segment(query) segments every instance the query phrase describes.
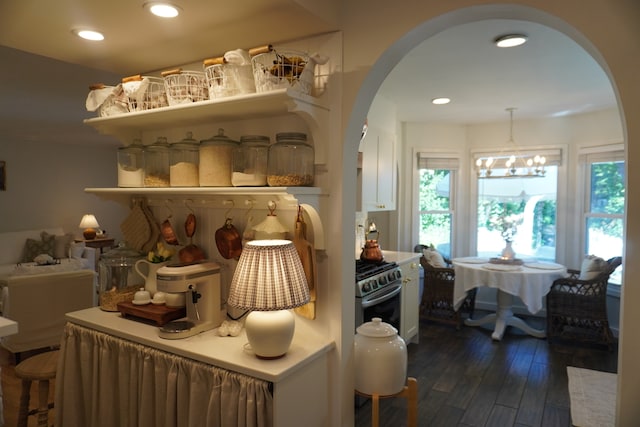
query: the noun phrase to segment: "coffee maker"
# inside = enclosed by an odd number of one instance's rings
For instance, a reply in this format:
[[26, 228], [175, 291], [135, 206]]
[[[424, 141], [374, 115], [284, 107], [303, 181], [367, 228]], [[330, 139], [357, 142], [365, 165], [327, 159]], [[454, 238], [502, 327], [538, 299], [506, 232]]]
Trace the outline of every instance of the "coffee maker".
[[160, 327], [159, 336], [166, 339], [180, 339], [195, 335], [201, 332], [218, 327], [224, 319], [225, 313], [221, 306], [220, 268], [217, 263], [204, 261], [199, 263], [181, 264], [172, 264], [159, 268], [156, 273], [157, 283], [157, 289], [168, 294], [183, 293], [186, 307], [186, 318], [169, 322]]

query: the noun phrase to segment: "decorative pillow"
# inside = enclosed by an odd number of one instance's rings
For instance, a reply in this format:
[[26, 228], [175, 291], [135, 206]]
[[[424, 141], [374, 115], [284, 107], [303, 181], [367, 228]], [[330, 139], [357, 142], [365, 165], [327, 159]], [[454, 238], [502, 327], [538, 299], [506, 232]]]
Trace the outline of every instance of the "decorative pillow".
[[446, 268], [447, 266], [442, 255], [438, 251], [433, 248], [425, 248], [423, 251], [423, 255], [429, 265], [435, 268]]
[[85, 242], [73, 242], [73, 240], [70, 244], [69, 251], [69, 258], [76, 259], [81, 259], [84, 252], [85, 248], [86, 247]]
[[580, 270], [579, 280], [590, 280], [595, 278], [601, 273], [606, 270], [607, 266], [607, 262], [603, 259], [599, 257], [592, 255], [588, 255], [583, 261]]
[[42, 240], [38, 241], [34, 239], [27, 239], [25, 243], [24, 254], [21, 262], [32, 262], [37, 255], [43, 254], [47, 254], [53, 257], [55, 248], [55, 236], [47, 233], [43, 231], [41, 234], [41, 239]]
[[54, 258], [60, 259], [69, 257], [69, 252], [71, 244], [74, 240], [73, 234], [67, 233], [68, 234], [58, 236], [57, 234], [55, 237], [55, 243]]

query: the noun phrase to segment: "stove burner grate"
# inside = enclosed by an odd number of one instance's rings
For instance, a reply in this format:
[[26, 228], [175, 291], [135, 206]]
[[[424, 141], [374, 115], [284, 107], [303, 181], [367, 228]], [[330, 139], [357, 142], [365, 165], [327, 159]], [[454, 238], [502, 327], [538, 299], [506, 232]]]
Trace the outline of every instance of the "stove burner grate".
[[356, 260], [356, 282], [358, 282], [369, 277], [371, 277], [386, 271], [396, 268], [398, 265], [394, 262], [387, 262], [383, 261], [379, 263], [373, 263], [365, 261], [360, 260]]

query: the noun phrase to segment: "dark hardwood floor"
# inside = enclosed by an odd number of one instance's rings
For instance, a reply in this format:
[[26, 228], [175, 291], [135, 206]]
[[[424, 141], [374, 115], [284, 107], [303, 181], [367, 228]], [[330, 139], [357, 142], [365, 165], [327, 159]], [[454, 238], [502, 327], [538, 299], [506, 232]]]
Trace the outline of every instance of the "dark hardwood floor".
[[[418, 425], [433, 427], [571, 427], [570, 404], [566, 366], [572, 366], [617, 373], [617, 351], [611, 352], [604, 348], [573, 344], [548, 344], [547, 340], [531, 337], [512, 327], [508, 328], [502, 341], [496, 342], [491, 339], [492, 330], [488, 328], [463, 326], [459, 331], [450, 326], [421, 321], [419, 344], [408, 344], [408, 375], [418, 380]], [[400, 398], [380, 399], [380, 426], [397, 427], [406, 426], [406, 399]], [[367, 402], [356, 410], [356, 427], [371, 426], [371, 402]], [[533, 326], [544, 328], [543, 318], [526, 318]], [[476, 313], [473, 317], [479, 317], [484, 313]]]
[[[570, 408], [566, 367], [572, 366], [610, 372], [617, 372], [617, 351], [610, 352], [605, 348], [563, 344], [548, 345], [547, 340], [528, 336], [514, 328], [508, 328], [502, 341], [496, 342], [491, 339], [491, 329], [463, 326], [459, 331], [451, 326], [422, 321], [420, 327], [420, 343], [408, 345], [408, 376], [418, 379], [418, 425], [433, 427], [571, 427]], [[14, 426], [17, 418], [20, 384], [14, 373], [15, 361], [5, 350], [0, 349], [5, 425]], [[406, 400], [402, 398], [380, 399], [380, 427], [406, 427]], [[369, 401], [356, 409], [356, 427], [371, 427], [371, 405]], [[544, 327], [541, 318], [528, 318], [529, 323], [540, 328]], [[33, 384], [31, 407], [37, 402], [37, 390]], [[36, 417], [29, 417], [29, 426], [36, 425]], [[50, 414], [50, 425], [53, 421], [54, 409]], [[52, 384], [51, 399], [56, 385]], [[476, 312], [475, 318], [484, 314]]]

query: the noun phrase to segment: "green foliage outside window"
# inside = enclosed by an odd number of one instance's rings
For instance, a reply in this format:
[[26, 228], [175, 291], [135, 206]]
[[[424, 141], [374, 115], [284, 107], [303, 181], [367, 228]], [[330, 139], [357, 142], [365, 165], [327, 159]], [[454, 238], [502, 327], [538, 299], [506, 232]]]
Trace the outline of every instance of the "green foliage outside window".
[[451, 224], [450, 201], [450, 197], [451, 175], [449, 170], [424, 169], [420, 169], [419, 206], [419, 219], [420, 223], [419, 238], [420, 243], [427, 244], [433, 244], [446, 255], [450, 255]]
[[[624, 177], [624, 162], [613, 162], [593, 163], [591, 167], [591, 187], [590, 210], [591, 214], [611, 214], [620, 215], [624, 213], [625, 196]], [[596, 229], [607, 235], [614, 236], [622, 236], [622, 222], [616, 218], [612, 218], [592, 217], [589, 225], [592, 230]]]

